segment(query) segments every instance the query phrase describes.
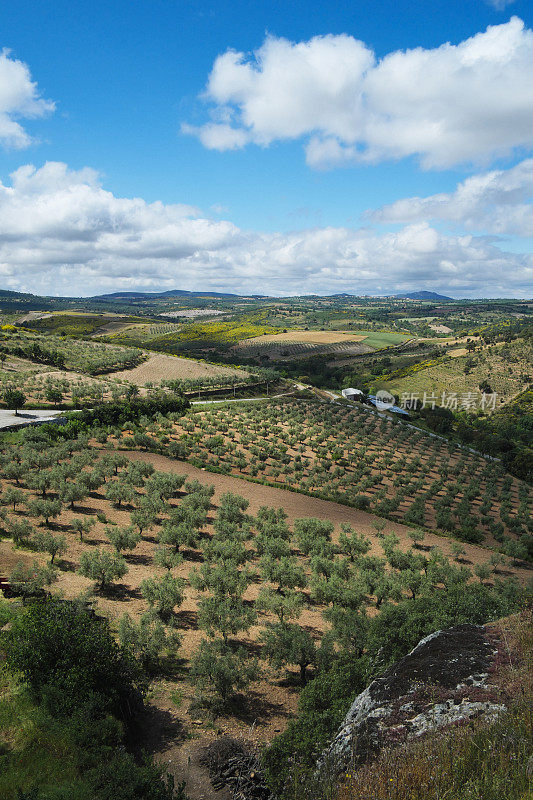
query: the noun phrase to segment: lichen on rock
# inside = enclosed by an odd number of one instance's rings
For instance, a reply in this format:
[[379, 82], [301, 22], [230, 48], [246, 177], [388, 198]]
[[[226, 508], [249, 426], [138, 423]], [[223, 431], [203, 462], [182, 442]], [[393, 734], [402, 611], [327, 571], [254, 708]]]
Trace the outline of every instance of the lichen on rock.
[[382, 749], [399, 745], [407, 741], [449, 726], [465, 723], [475, 718], [494, 719], [506, 709], [506, 699], [502, 690], [490, 682], [491, 671], [498, 653], [497, 646], [484, 627], [464, 623], [443, 631], [438, 631], [422, 639], [412, 651], [369, 685], [354, 701], [335, 737], [320, 759], [320, 767], [327, 765], [337, 770], [344, 769], [350, 762], [354, 768], [375, 758]]

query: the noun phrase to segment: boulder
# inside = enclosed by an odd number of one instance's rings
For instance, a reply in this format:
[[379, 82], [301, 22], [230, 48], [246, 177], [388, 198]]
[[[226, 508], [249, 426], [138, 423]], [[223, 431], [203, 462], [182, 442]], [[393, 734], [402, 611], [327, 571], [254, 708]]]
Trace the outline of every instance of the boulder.
[[394, 747], [445, 727], [464, 723], [475, 718], [494, 719], [506, 709], [506, 694], [490, 681], [498, 654], [498, 640], [482, 626], [464, 624], [442, 631], [438, 631], [422, 639], [412, 651], [366, 688], [354, 701], [334, 739], [321, 756], [319, 767], [338, 772], [350, 765], [354, 768], [376, 757], [382, 749]]

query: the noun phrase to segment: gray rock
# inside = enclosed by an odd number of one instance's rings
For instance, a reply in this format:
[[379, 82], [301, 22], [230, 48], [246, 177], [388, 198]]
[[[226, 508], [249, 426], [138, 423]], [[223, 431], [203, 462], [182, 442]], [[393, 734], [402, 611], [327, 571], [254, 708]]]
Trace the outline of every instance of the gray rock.
[[484, 626], [459, 625], [444, 631], [438, 631], [422, 639], [414, 649], [379, 678], [375, 680], [355, 699], [336, 736], [320, 758], [319, 768], [339, 771], [351, 764], [353, 768], [375, 758], [383, 748], [392, 747], [448, 726], [463, 723], [475, 718], [494, 719], [505, 710], [505, 704], [498, 688], [489, 683], [490, 668], [497, 652], [488, 638]]

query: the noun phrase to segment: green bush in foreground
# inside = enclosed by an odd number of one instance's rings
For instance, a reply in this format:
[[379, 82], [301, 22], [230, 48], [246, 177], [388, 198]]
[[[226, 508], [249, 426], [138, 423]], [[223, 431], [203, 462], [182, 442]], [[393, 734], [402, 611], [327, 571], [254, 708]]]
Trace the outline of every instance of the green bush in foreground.
[[106, 623], [92, 616], [81, 605], [58, 600], [48, 599], [35, 603], [13, 619], [11, 628], [1, 639], [8, 667], [22, 675], [35, 701], [46, 708], [54, 716], [70, 716], [85, 706], [98, 710], [101, 715], [111, 713], [119, 718], [126, 719], [141, 699], [145, 686], [143, 677], [135, 662], [111, 637]]
[[186, 800], [182, 786], [175, 793], [173, 779], [147, 759], [137, 760], [124, 747], [124, 726], [128, 725], [144, 691], [144, 679], [135, 660], [113, 640], [105, 622], [92, 616], [81, 605], [57, 600], [45, 600], [17, 613], [12, 620], [11, 630], [0, 637], [0, 649], [6, 654], [6, 662], [0, 674], [0, 726], [3, 744], [0, 754], [0, 796], [4, 800], [177, 800]]

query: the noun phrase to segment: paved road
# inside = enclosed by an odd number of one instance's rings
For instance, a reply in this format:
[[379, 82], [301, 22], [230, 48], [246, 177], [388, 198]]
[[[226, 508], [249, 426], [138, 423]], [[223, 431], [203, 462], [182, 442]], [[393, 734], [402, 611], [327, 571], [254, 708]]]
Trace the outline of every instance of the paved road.
[[13, 410], [0, 409], [0, 429], [16, 426], [23, 426], [38, 422], [50, 421], [55, 419], [63, 413], [59, 410], [48, 409], [44, 410], [20, 410], [16, 416]]
[[224, 398], [212, 400], [204, 400], [190, 401], [192, 405], [199, 405], [216, 404], [232, 402], [243, 402], [258, 401], [288, 396], [291, 392], [273, 395], [266, 395], [244, 398]]

